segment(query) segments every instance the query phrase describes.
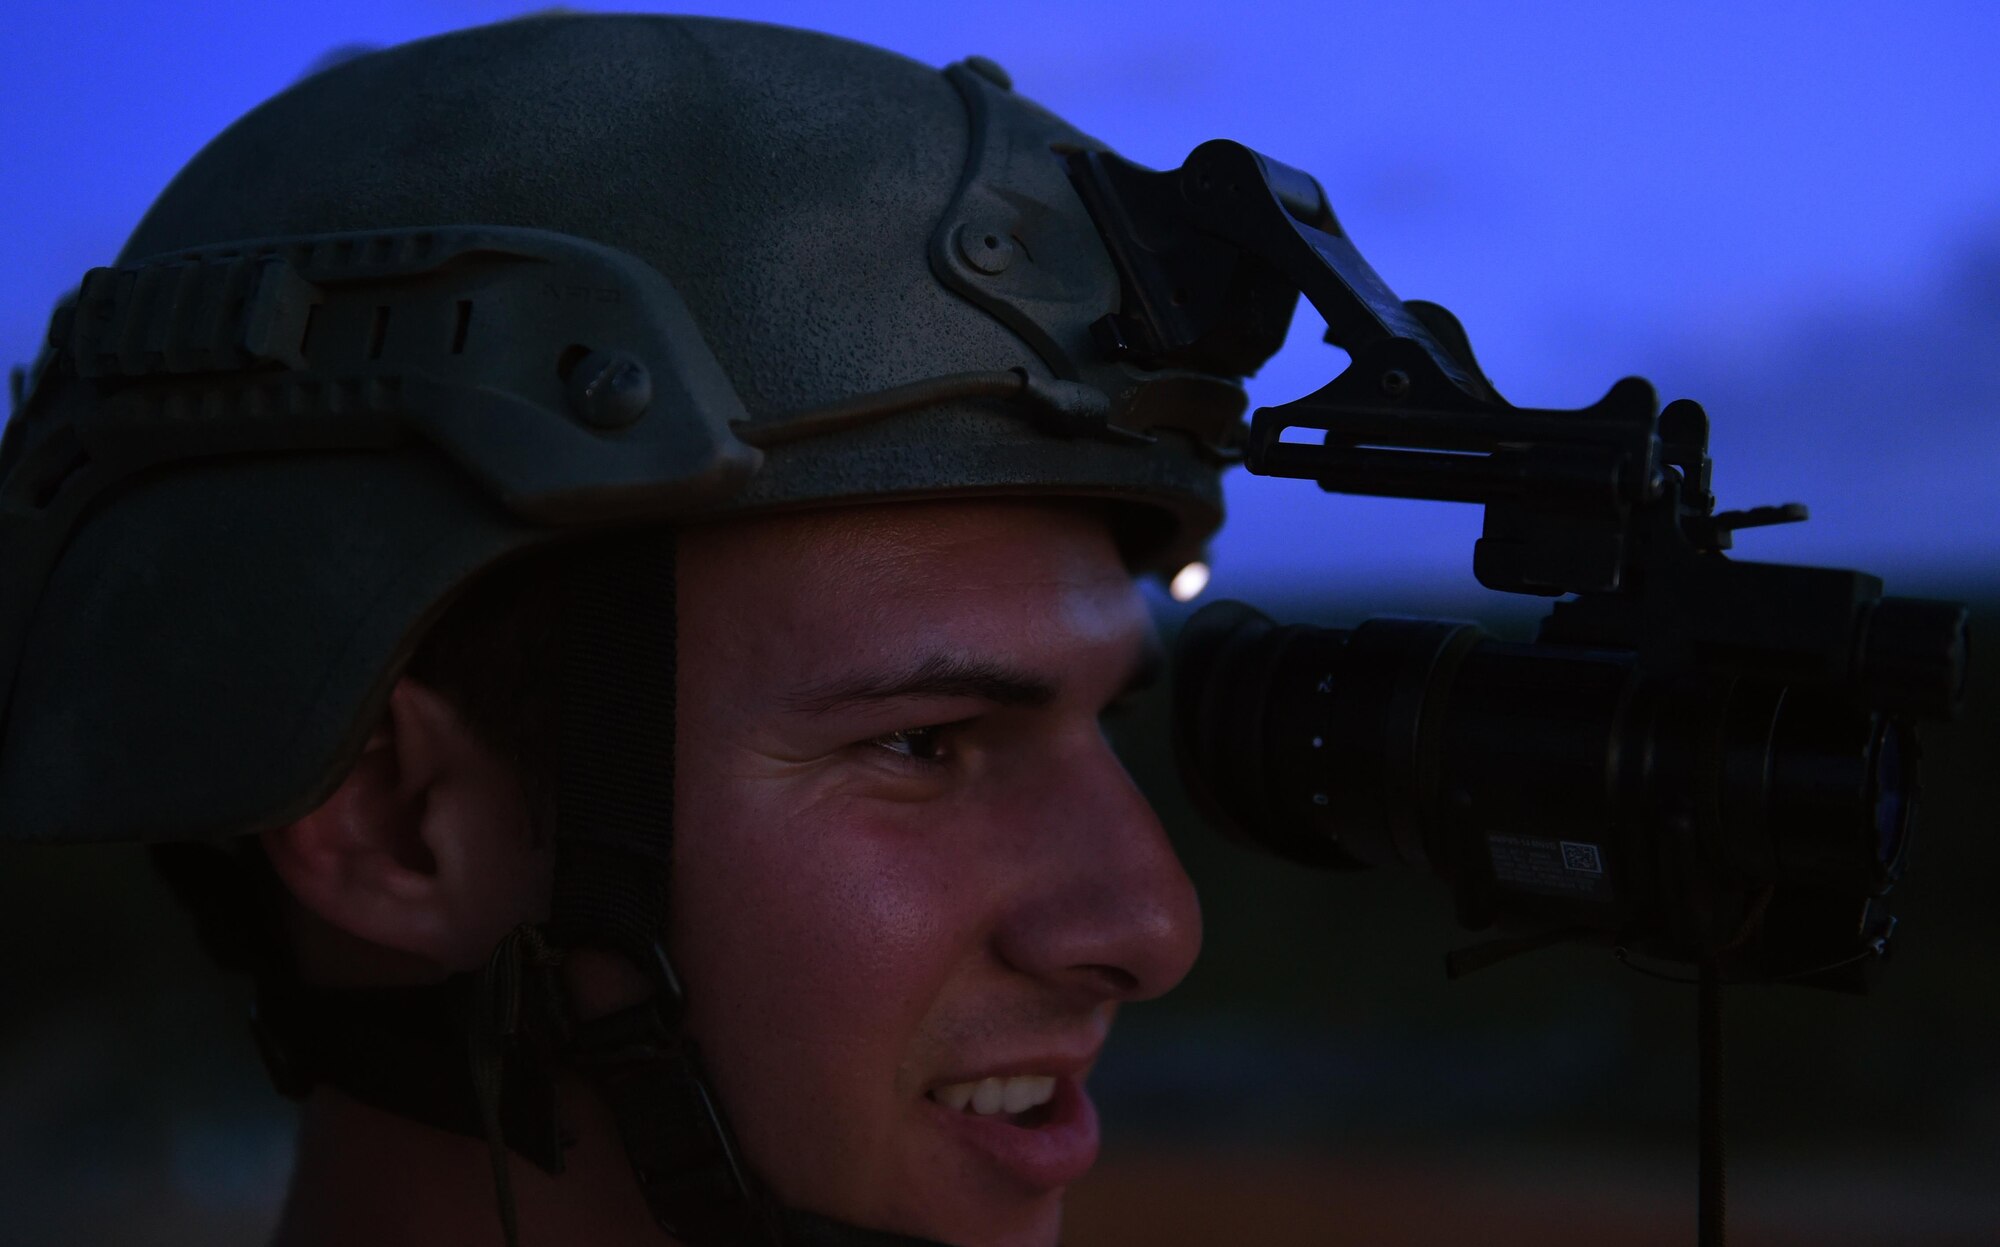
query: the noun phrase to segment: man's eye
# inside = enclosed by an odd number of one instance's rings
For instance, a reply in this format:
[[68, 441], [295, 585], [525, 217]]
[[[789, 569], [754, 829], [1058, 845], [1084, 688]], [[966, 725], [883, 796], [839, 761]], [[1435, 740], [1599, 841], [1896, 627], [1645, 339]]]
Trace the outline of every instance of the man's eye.
[[922, 767], [944, 766], [952, 756], [947, 744], [947, 736], [955, 725], [935, 725], [899, 730], [876, 738], [869, 743], [894, 755], [907, 765]]

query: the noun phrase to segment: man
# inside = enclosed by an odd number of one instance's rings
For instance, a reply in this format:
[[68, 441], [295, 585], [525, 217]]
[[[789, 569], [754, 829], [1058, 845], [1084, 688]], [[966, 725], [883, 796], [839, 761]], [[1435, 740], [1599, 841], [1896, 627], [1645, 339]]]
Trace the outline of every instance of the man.
[[[673, 939], [694, 1006], [689, 1021], [752, 1164], [784, 1203], [954, 1244], [1054, 1242], [1063, 1187], [1084, 1175], [1095, 1155], [1096, 1125], [1083, 1083], [1119, 1002], [1161, 993], [1189, 967], [1199, 936], [1193, 894], [1158, 826], [1103, 741], [1097, 718], [1147, 666], [1147, 621], [1103, 522], [1087, 512], [1024, 502], [902, 504], [735, 523], [681, 534], [679, 799]], [[509, 770], [437, 693], [406, 676], [360, 762], [319, 810], [262, 838], [272, 865], [300, 906], [292, 931], [320, 976], [419, 983], [478, 967], [506, 930], [544, 909], [548, 868]], [[280, 1244], [475, 1241], [491, 1233], [491, 1182], [483, 1147], [322, 1090], [311, 1097]], [[564, 1110], [579, 1135], [559, 1179], [516, 1167], [523, 1242], [646, 1243], [655, 1239], [612, 1126], [583, 1087], [570, 1085]]]
[[277, 1085], [306, 1103], [298, 1166], [279, 1243], [1054, 1243], [1063, 1190], [1091, 1166], [1097, 1127], [1084, 1084], [1118, 1004], [1170, 989], [1196, 955], [1193, 890], [1097, 723], [1155, 664], [1134, 577], [1185, 565], [1221, 518], [1216, 476], [1236, 447], [1243, 375], [1277, 345], [1290, 297], [1236, 338], [1150, 359], [1115, 336], [1139, 328], [1119, 220], [1088, 211], [1072, 178], [1099, 145], [1015, 95], [999, 67], [975, 60], [940, 73], [874, 50], [778, 28], [658, 18], [550, 16], [450, 35], [337, 64], [255, 110], [193, 159], [146, 216], [114, 269], [94, 271], [65, 309], [1, 453], [0, 826], [22, 840], [149, 840], [218, 950], [258, 975], [260, 1039]]

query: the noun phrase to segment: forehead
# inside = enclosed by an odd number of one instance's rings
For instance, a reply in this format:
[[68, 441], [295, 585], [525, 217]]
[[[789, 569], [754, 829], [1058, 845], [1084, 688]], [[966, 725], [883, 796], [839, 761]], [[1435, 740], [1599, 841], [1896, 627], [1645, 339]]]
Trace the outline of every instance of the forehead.
[[1148, 626], [1140, 597], [1103, 517], [1081, 504], [993, 500], [890, 504], [806, 512], [685, 530], [680, 545], [682, 641], [788, 666], [836, 657], [852, 660], [903, 656], [917, 639], [945, 649], [1023, 654], [1041, 650], [1134, 646], [1143, 642]]

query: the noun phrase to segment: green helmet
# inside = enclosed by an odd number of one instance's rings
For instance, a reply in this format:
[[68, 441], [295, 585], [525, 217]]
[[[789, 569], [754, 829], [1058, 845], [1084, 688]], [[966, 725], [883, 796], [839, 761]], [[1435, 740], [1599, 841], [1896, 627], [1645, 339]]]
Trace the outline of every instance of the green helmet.
[[[1164, 348], [1145, 334], [1186, 292], [1135, 283], [1131, 253], [1175, 241], [1074, 180], [1079, 163], [1116, 160], [1097, 143], [1014, 93], [1000, 68], [977, 57], [940, 72], [876, 49], [794, 30], [714, 20], [558, 15], [476, 29], [361, 56], [315, 73], [241, 119], [188, 164], [142, 221], [114, 267], [93, 270], [61, 308], [0, 456], [0, 840], [218, 840], [287, 824], [320, 804], [348, 771], [426, 628], [483, 572], [530, 552], [572, 545], [579, 589], [566, 610], [554, 937], [616, 948], [657, 973], [657, 1009], [563, 1029], [559, 1058], [599, 1075], [656, 1218], [687, 1241], [883, 1242], [771, 1207], [742, 1169], [678, 1017], [679, 984], [661, 946], [673, 794], [646, 760], [671, 755], [673, 643], [632, 639], [619, 617], [673, 618], [670, 550], [655, 535], [679, 523], [782, 509], [958, 495], [1054, 495], [1108, 500], [1134, 570], [1170, 572], [1196, 556], [1221, 517], [1219, 469], [1240, 456], [1244, 376], [1281, 342], [1297, 289], [1224, 267], [1209, 273], [1240, 314]], [[468, 1052], [431, 1034], [360, 1064], [394, 1085], [332, 1080], [378, 1105], [509, 1145], [550, 1169], [562, 1168], [545, 1042], [479, 1030], [473, 1065], [398, 1074], [394, 1052]], [[445, 984], [426, 1003], [260, 982], [267, 1057], [282, 1088], [302, 1043], [335, 1065], [346, 1020], [465, 1017], [469, 991], [482, 1018], [555, 1014], [491, 1008], [491, 992], [543, 990], [546, 944], [526, 927], [495, 955], [513, 969]]]
[[1120, 308], [1121, 276], [1058, 158], [1095, 142], [1012, 92], [998, 66], [976, 59], [944, 71], [835, 38], [745, 23], [650, 17], [548, 16], [470, 30], [366, 55], [307, 78], [238, 121], [191, 161], [153, 205], [113, 268], [94, 270], [64, 309], [0, 457], [0, 833], [13, 840], [214, 839], [283, 824], [322, 801], [354, 759], [401, 663], [443, 603], [478, 572], [530, 547], [642, 522], [945, 494], [1066, 494], [1126, 500], [1134, 565], [1171, 571], [1192, 558], [1220, 519], [1218, 469], [1233, 453], [1244, 397], [1229, 375], [1137, 367], [1109, 358], [1092, 328]]

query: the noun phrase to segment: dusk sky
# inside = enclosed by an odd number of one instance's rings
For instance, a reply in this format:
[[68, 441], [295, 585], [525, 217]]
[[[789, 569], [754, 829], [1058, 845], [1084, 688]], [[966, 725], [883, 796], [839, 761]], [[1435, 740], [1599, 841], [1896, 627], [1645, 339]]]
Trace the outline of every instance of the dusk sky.
[[[2000, 601], [2000, 1], [1488, 0], [1013, 0], [737, 1], [673, 9], [808, 27], [891, 48], [935, 67], [979, 53], [1010, 70], [1017, 89], [1144, 164], [1170, 169], [1205, 139], [1232, 137], [1317, 176], [1355, 244], [1399, 295], [1450, 307], [1500, 392], [1519, 406], [1584, 407], [1627, 374], [1707, 406], [1722, 507], [1807, 502], [1810, 523], [1741, 534], [1736, 558], [1868, 569], [1893, 593]], [[1613, 1217], [1651, 1241], [1693, 1221], [1695, 999], [1574, 948], [1446, 986], [1444, 892], [1388, 871], [1309, 878], [1189, 831], [1183, 848], [1209, 917], [1204, 965], [1159, 1013], [1138, 1013], [1092, 1086], [1105, 1092], [1111, 1156], [1137, 1205], [1319, 1209], [1357, 1241], [1419, 1242], [1407, 1226], [1369, 1238], [1366, 1218], [1491, 1217], [1491, 1237], [1556, 1231], [1560, 1242], [1629, 1241], [1593, 1228]], [[0, 1077], [0, 1240], [265, 1243], [292, 1156], [293, 1118], [254, 1070], [235, 986], [199, 965], [189, 929], [130, 845], [28, 855], [0, 876], [1, 1000]], [[1995, 716], [1978, 658], [1974, 713], [1926, 738], [1926, 855], [1895, 899], [1909, 935], [1878, 997], [1744, 990], [1729, 1007], [1731, 1215], [1746, 1241], [1991, 1243], [2000, 1092], [1993, 931]], [[502, 0], [0, 0], [0, 369], [35, 358], [54, 302], [115, 255], [154, 197], [205, 142], [339, 47], [396, 43], [542, 8]], [[1324, 495], [1309, 483], [1235, 474], [1208, 591], [1326, 620], [1390, 613], [1475, 615], [1504, 633], [1526, 616], [1478, 593], [1471, 571], [1478, 507]], [[1278, 404], [1318, 389], [1339, 365], [1303, 306], [1290, 343], [1250, 384], [1253, 403]], [[1138, 723], [1129, 757], [1176, 831], [1197, 821], [1170, 787], [1164, 733]]]
[[[1499, 389], [1517, 405], [1583, 406], [1628, 372], [1709, 406], [1723, 506], [1807, 501], [1810, 524], [1743, 535], [1738, 557], [1858, 566], [1884, 574], [1892, 593], [2000, 581], [2000, 71], [2000, 7], [1988, 4], [1236, 4], [1164, 2], [1145, 4], [698, 4], [682, 9], [809, 26], [893, 48], [934, 65], [981, 52], [1009, 68], [1019, 88], [1145, 164], [1174, 166], [1202, 139], [1231, 136], [1317, 175], [1354, 241], [1399, 294], [1452, 307]], [[0, 139], [7, 194], [0, 206], [0, 359], [30, 359], [54, 301], [92, 265], [108, 262], [155, 193], [203, 142], [337, 44], [396, 42], [533, 8], [472, 1], [153, 5], [74, 0], [10, 8], [0, 46]], [[1469, 582], [1475, 507], [1325, 497], [1305, 483], [1237, 477], [1229, 485], [1234, 519], [1216, 544], [1217, 592], [1314, 583], [1360, 592]], [[1254, 401], [1280, 402], [1317, 388], [1334, 366], [1314, 319], [1251, 385]]]

